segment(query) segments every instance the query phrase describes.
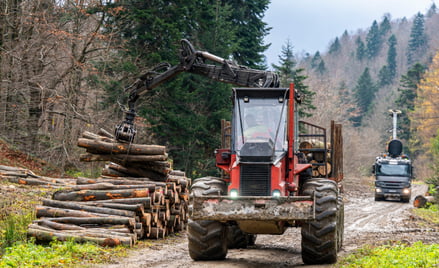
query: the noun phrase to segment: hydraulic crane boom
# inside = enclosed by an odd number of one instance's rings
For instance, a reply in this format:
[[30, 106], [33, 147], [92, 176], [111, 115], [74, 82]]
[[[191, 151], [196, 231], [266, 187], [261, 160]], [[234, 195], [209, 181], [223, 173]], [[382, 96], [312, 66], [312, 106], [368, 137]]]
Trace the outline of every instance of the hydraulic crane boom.
[[[261, 87], [265, 88], [270, 87], [275, 88], [279, 87], [279, 78], [277, 74], [273, 72], [254, 69], [239, 65], [231, 61], [203, 51], [197, 51], [187, 39], [181, 40], [180, 61], [178, 65], [172, 66], [167, 63], [162, 63], [158, 65], [152, 70], [139, 77], [133, 84], [125, 90], [130, 92], [128, 103], [129, 110], [126, 113], [125, 120], [115, 128], [115, 135], [118, 140], [128, 141], [132, 141], [136, 133], [134, 125], [135, 111], [135, 105], [139, 97], [148, 91], [171, 79], [181, 72], [188, 72], [206, 76], [211, 79], [222, 82], [244, 87]], [[205, 63], [206, 59], [217, 64], [209, 64]]]

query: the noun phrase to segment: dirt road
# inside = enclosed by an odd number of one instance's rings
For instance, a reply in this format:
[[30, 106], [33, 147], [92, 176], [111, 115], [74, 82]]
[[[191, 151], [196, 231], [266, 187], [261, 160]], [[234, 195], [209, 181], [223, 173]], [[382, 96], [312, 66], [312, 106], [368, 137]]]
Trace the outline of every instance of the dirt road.
[[[188, 255], [186, 234], [182, 233], [178, 236], [174, 236], [162, 241], [152, 242], [152, 246], [139, 249], [132, 250], [130, 256], [124, 259], [117, 260], [117, 263], [104, 265], [99, 267], [122, 267], [126, 268], [151, 267], [202, 267], [207, 268], [254, 267], [330, 267], [329, 265], [313, 266], [305, 266], [301, 260], [300, 229], [290, 227], [284, 235], [277, 236], [265, 235], [258, 235], [255, 246], [248, 249], [233, 249], [229, 250], [227, 257], [224, 261], [205, 262], [194, 262]], [[399, 241], [414, 242], [420, 240], [439, 243], [439, 232], [420, 228], [411, 215], [412, 203], [404, 203], [393, 201], [387, 201], [375, 202], [370, 186], [358, 186], [357, 182], [345, 188], [345, 237], [343, 247], [340, 256], [348, 254], [365, 244], [381, 244], [385, 241]], [[427, 186], [414, 185], [412, 197], [425, 192]]]

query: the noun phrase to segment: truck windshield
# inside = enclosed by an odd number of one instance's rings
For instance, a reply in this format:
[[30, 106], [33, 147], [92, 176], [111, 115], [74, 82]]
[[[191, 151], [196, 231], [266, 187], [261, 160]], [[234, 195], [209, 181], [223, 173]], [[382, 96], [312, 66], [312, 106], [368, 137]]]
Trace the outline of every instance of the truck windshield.
[[280, 102], [279, 99], [261, 98], [253, 98], [249, 100], [239, 99], [239, 105], [236, 105], [235, 110], [236, 119], [235, 136], [235, 148], [238, 152], [245, 142], [254, 140], [263, 141], [267, 141], [271, 139], [275, 146], [276, 151], [286, 150], [287, 143], [286, 142], [286, 108], [287, 106], [284, 101]]
[[378, 170], [377, 175], [392, 176], [410, 176], [409, 171], [409, 166], [404, 164], [403, 165], [387, 164], [383, 164], [378, 166]]

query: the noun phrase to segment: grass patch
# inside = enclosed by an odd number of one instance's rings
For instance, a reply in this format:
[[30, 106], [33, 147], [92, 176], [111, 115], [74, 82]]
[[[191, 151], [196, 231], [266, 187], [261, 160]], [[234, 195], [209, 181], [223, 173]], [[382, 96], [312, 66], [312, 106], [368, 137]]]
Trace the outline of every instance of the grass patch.
[[0, 267], [78, 267], [77, 264], [94, 263], [100, 263], [105, 261], [120, 250], [126, 250], [122, 248], [114, 248], [108, 249], [89, 243], [79, 244], [72, 241], [64, 242], [53, 241], [47, 246], [36, 244], [32, 240], [27, 242], [19, 242], [10, 247], [6, 248], [6, 252], [0, 260]]
[[439, 205], [437, 204], [433, 204], [435, 205], [431, 205], [427, 208], [421, 208], [413, 209], [412, 212], [413, 213], [424, 220], [435, 225], [439, 226]]
[[394, 245], [386, 245], [377, 247], [367, 246], [360, 249], [356, 252], [346, 257], [339, 261], [339, 265], [336, 267], [359, 267], [364, 268], [387, 267], [385, 268], [398, 267], [438, 267], [439, 263], [439, 244], [426, 245], [421, 242], [423, 241], [418, 241], [411, 245], [408, 245], [401, 243]]

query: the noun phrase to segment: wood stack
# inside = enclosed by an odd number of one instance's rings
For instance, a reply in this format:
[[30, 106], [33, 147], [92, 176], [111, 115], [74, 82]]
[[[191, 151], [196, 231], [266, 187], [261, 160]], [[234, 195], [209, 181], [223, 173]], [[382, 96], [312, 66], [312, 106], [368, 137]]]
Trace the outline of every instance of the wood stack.
[[102, 129], [96, 134], [85, 131], [78, 140], [78, 146], [86, 149], [86, 153], [80, 155], [80, 160], [85, 162], [102, 161], [112, 162], [105, 166], [101, 175], [115, 177], [146, 177], [156, 181], [165, 181], [167, 174], [172, 170], [168, 161], [168, 157], [165, 146], [155, 145], [150, 145], [126, 143], [120, 142], [114, 139], [113, 135]]
[[[302, 141], [299, 145], [299, 149], [306, 155], [307, 160], [312, 166], [312, 177], [319, 177], [323, 176], [324, 178], [328, 173], [328, 176], [331, 172], [330, 156], [330, 152], [327, 148], [330, 148], [330, 144], [327, 144], [326, 148], [324, 142], [317, 139], [310, 139]], [[325, 163], [325, 149], [326, 151], [326, 166]]]
[[139, 239], [146, 238], [156, 239], [163, 238], [168, 234], [183, 230], [187, 222], [187, 204], [189, 196], [190, 179], [186, 177], [184, 172], [172, 170], [166, 161], [167, 157], [164, 146], [121, 143], [113, 139], [111, 135], [101, 130], [99, 135], [87, 132], [78, 141], [78, 145], [87, 149], [87, 154], [81, 156], [82, 161], [112, 161], [105, 165], [101, 177], [96, 179], [77, 177], [76, 185], [58, 191], [53, 194], [52, 200], [45, 200], [41, 206], [37, 206], [37, 220], [29, 226], [28, 234], [40, 240], [51, 240], [53, 236], [60, 240], [73, 239], [80, 242], [91, 241], [106, 246], [124, 245], [131, 246]]

